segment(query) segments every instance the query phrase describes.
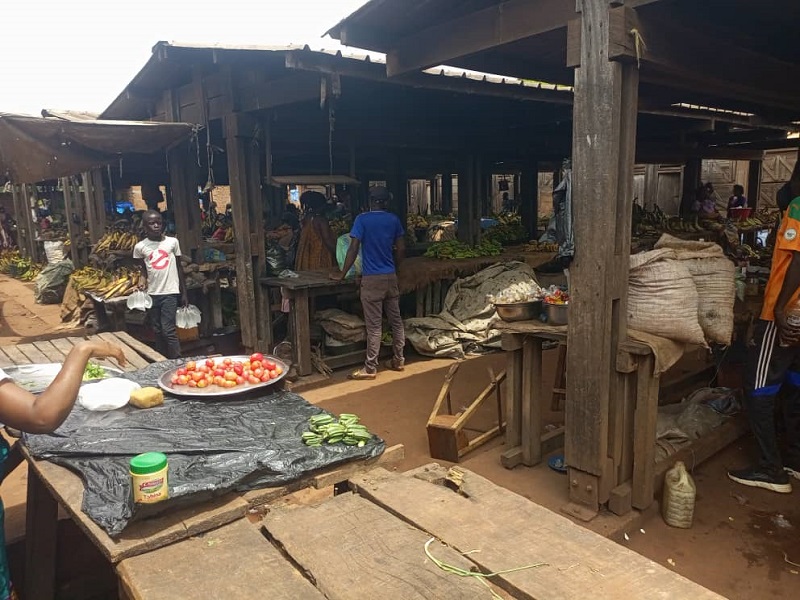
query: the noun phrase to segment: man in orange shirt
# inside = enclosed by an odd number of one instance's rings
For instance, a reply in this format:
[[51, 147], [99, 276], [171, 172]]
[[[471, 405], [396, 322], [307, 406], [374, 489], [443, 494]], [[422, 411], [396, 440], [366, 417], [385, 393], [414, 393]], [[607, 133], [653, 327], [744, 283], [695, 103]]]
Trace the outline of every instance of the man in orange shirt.
[[[800, 298], [800, 177], [793, 177], [790, 185], [793, 199], [786, 209], [777, 234], [770, 277], [766, 288], [761, 319], [756, 327], [755, 344], [751, 349], [745, 381], [745, 406], [750, 424], [760, 451], [760, 460], [756, 466], [728, 472], [729, 479], [744, 485], [762, 488], [781, 493], [791, 493], [790, 475], [800, 480], [800, 329], [790, 313]], [[787, 452], [782, 456], [779, 448], [775, 423], [776, 397], [783, 387], [785, 397], [784, 416]]]

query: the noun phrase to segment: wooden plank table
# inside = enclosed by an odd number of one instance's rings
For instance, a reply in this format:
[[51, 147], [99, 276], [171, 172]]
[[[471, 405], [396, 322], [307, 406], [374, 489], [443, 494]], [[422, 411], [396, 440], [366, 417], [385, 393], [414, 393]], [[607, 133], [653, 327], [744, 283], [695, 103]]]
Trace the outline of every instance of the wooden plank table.
[[[318, 489], [344, 481], [349, 477], [377, 465], [390, 465], [403, 459], [404, 454], [402, 444], [387, 449], [381, 456], [317, 472], [285, 485], [260, 489], [244, 493], [229, 493], [199, 504], [176, 509], [171, 512], [133, 523], [118, 538], [112, 538], [82, 512], [84, 486], [79, 476], [65, 468], [47, 461], [32, 458], [26, 449], [22, 447], [22, 453], [29, 465], [28, 478], [26, 536], [26, 591], [29, 598], [53, 598], [55, 589], [58, 508], [59, 504], [112, 564], [156, 549], [221, 526], [244, 517], [250, 509], [297, 490], [312, 487]], [[99, 334], [101, 339], [120, 345], [129, 361], [125, 369], [131, 371], [166, 358], [122, 332]], [[63, 338], [51, 341], [53, 351], [64, 357], [80, 338]], [[24, 355], [16, 347], [0, 347], [0, 359], [14, 357], [14, 364], [31, 364], [21, 362]], [[58, 356], [48, 356], [46, 362], [58, 362]], [[46, 346], [41, 346], [39, 352], [50, 349]]]
[[[241, 520], [164, 548], [122, 561], [117, 567], [121, 585], [121, 597], [136, 600], [168, 600], [198, 597], [198, 589], [207, 598], [261, 599], [269, 589], [269, 597], [344, 600], [360, 597], [389, 600], [490, 598], [493, 591], [502, 597], [548, 600], [575, 598], [649, 600], [653, 598], [721, 600], [720, 596], [650, 560], [465, 469], [461, 494], [441, 484], [448, 470], [433, 463], [402, 475], [378, 467], [348, 480], [355, 493], [342, 493], [313, 506], [285, 505], [271, 508], [259, 526]], [[428, 551], [437, 559], [469, 571], [500, 572], [484, 584], [472, 577], [461, 577], [441, 569], [425, 555], [425, 545], [434, 536]]]

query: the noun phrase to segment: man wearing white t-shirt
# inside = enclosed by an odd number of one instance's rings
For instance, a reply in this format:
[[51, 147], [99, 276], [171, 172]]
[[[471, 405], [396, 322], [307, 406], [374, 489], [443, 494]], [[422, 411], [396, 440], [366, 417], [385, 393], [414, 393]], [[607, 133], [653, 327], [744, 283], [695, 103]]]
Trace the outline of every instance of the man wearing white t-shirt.
[[181, 249], [177, 238], [163, 235], [163, 220], [159, 211], [149, 210], [143, 214], [142, 224], [147, 237], [136, 245], [133, 252], [133, 258], [142, 261], [142, 269], [147, 292], [152, 298], [151, 319], [155, 331], [158, 350], [168, 358], [172, 359], [180, 357], [180, 345], [176, 330], [176, 317], [179, 299], [183, 306], [189, 305], [182, 266], [180, 264]]

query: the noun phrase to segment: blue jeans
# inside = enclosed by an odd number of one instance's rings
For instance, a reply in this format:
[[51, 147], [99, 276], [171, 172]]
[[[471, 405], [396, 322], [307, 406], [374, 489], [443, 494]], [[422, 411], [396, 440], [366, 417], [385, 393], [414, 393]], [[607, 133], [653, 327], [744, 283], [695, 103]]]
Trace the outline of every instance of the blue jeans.
[[152, 295], [152, 306], [149, 312], [151, 321], [156, 337], [156, 346], [158, 351], [169, 359], [180, 358], [181, 354], [180, 343], [177, 336], [176, 325], [176, 317], [180, 294]]

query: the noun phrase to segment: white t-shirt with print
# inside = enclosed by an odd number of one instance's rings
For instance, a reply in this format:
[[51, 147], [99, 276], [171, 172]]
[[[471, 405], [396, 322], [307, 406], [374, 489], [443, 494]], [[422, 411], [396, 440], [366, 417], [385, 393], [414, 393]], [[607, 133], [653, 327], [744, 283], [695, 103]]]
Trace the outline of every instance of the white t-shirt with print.
[[147, 270], [148, 294], [153, 295], [180, 294], [180, 285], [178, 276], [179, 260], [181, 253], [178, 240], [173, 237], [165, 236], [162, 240], [158, 241], [147, 239], [140, 241], [134, 248], [133, 255], [134, 259], [143, 259]]

